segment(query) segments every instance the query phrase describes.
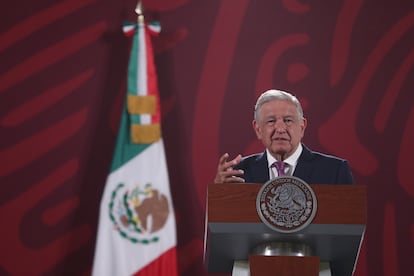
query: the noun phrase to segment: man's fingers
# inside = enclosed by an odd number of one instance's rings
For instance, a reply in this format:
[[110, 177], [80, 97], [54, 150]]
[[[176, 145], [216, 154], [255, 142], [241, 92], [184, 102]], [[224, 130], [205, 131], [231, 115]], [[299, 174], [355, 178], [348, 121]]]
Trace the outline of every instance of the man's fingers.
[[227, 171], [233, 169], [233, 167], [239, 164], [242, 157], [240, 154], [233, 159], [229, 161], [227, 161], [228, 157], [229, 157], [228, 153], [225, 153], [220, 159], [218, 169], [220, 171]]
[[229, 155], [230, 154], [226, 153], [222, 155], [219, 160], [219, 166], [226, 163], [227, 159], [228, 159]]
[[242, 158], [241, 154], [239, 154], [233, 159], [228, 161], [229, 155], [227, 152], [220, 157], [218, 166], [217, 170], [217, 174], [214, 180], [215, 183], [241, 182], [244, 182], [244, 178], [238, 177], [244, 174], [244, 170], [235, 170], [234, 167], [235, 166], [239, 164]]
[[233, 177], [225, 179], [228, 180], [225, 182], [237, 182], [244, 183], [245, 181], [245, 179], [238, 177], [235, 176]]
[[242, 170], [235, 170], [231, 168], [230, 168], [227, 170], [222, 172], [221, 175], [225, 177], [229, 177], [233, 176], [242, 175], [244, 174], [244, 171]]
[[233, 159], [228, 162], [232, 164], [232, 166], [238, 165], [240, 162], [242, 158], [241, 154], [238, 155]]

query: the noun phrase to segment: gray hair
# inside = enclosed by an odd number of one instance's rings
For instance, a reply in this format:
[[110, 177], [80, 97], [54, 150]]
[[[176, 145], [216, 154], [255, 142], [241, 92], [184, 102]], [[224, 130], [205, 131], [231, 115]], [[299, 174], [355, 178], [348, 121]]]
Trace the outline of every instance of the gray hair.
[[260, 95], [260, 96], [257, 100], [254, 111], [254, 119], [259, 122], [259, 111], [261, 107], [264, 103], [276, 100], [283, 101], [287, 101], [292, 103], [295, 104], [300, 119], [304, 118], [303, 111], [301, 104], [297, 98], [297, 97], [293, 95], [290, 93], [284, 91], [273, 89], [266, 91]]

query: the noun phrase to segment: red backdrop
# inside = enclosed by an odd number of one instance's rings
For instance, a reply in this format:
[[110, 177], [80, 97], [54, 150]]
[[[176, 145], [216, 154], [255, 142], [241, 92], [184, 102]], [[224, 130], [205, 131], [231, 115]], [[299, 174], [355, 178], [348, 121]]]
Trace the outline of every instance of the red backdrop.
[[[341, 156], [349, 159], [357, 184], [368, 186], [368, 225], [356, 276], [408, 275], [412, 268], [414, 233], [414, 182], [411, 174], [414, 143], [414, 2], [410, 0], [388, 1], [361, 0], [349, 1], [254, 1], [144, 0], [148, 18], [160, 20], [163, 30], [154, 43], [162, 104], [164, 136], [177, 222], [180, 275], [205, 275], [202, 260], [206, 186], [213, 180], [218, 158], [223, 152], [246, 154], [262, 150], [251, 127], [254, 100], [264, 89], [277, 88], [293, 91], [302, 101], [309, 123], [304, 142], [313, 149]], [[134, 20], [135, 1], [43, 0], [39, 1], [9, 1], [4, 5], [0, 28], [0, 209], [3, 226], [1, 232], [0, 275], [38, 274], [89, 275], [92, 263], [99, 204], [111, 160], [125, 86], [130, 41], [122, 35], [121, 25], [124, 20]]]

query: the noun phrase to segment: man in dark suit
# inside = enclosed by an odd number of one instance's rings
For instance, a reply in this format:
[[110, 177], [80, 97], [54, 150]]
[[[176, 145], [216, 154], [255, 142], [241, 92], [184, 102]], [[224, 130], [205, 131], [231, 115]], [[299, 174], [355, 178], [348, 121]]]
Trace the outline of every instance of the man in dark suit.
[[301, 105], [297, 98], [288, 92], [273, 89], [265, 92], [258, 98], [255, 107], [253, 125], [257, 138], [261, 140], [266, 149], [263, 153], [254, 154], [246, 157], [239, 155], [228, 161], [229, 155], [226, 153], [220, 158], [216, 176], [214, 180], [215, 183], [240, 182], [253, 183], [265, 183], [270, 179], [280, 175], [293, 175], [310, 184], [353, 184], [353, 177], [348, 162], [341, 158], [312, 151], [301, 143], [308, 122], [304, 117]]

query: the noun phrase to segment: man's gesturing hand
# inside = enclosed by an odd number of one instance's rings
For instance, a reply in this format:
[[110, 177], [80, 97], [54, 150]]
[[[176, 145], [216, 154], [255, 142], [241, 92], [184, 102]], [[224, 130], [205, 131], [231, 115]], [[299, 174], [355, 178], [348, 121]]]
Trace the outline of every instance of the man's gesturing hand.
[[237, 155], [234, 159], [228, 161], [229, 155], [230, 154], [226, 153], [220, 157], [216, 176], [214, 180], [214, 183], [218, 183], [239, 182], [244, 182], [246, 181], [242, 178], [237, 176], [243, 175], [244, 171], [242, 170], [238, 170], [234, 169], [234, 166], [238, 165], [240, 162], [242, 158], [241, 154]]

